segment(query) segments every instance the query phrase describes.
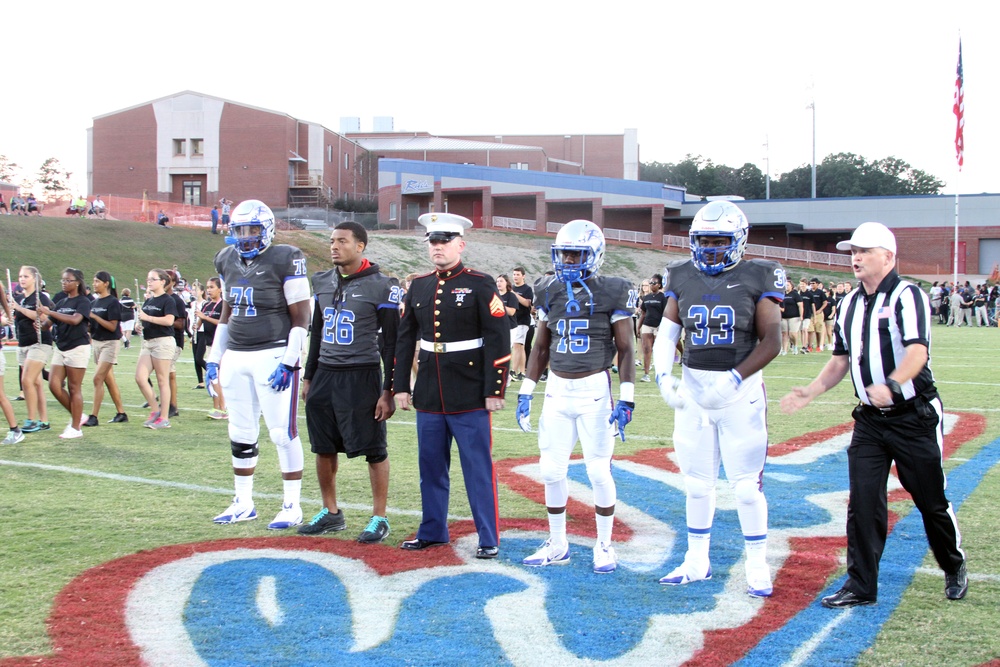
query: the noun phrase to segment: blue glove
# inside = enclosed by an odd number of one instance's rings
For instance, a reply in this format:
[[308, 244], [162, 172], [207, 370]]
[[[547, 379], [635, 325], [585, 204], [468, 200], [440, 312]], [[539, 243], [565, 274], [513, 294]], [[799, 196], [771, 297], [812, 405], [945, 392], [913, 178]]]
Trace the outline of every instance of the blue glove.
[[206, 380], [206, 388], [210, 397], [214, 398], [218, 396], [218, 393], [215, 387], [219, 382], [219, 363], [208, 362], [206, 366], [205, 376]]
[[294, 373], [299, 369], [288, 366], [280, 362], [274, 372], [269, 376], [268, 381], [272, 389], [279, 392], [285, 390], [290, 386]]
[[609, 423], [617, 423], [617, 429], [622, 441], [625, 442], [625, 426], [632, 420], [632, 416], [635, 405], [634, 402], [630, 402], [618, 400], [613, 410], [609, 419]]
[[527, 432], [532, 432], [530, 421], [531, 402], [534, 396], [528, 394], [518, 394], [518, 403], [516, 411], [516, 416], [518, 424], [522, 431]]

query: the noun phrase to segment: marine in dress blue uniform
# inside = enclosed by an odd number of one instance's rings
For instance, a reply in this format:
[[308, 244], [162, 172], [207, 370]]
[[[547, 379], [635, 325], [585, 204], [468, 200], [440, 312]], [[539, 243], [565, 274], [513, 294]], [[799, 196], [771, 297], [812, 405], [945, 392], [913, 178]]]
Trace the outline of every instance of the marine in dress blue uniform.
[[[510, 359], [510, 331], [506, 311], [491, 276], [463, 266], [464, 231], [473, 225], [469, 220], [451, 213], [424, 214], [417, 221], [426, 228], [430, 256], [437, 270], [414, 279], [405, 298], [398, 339], [394, 379], [395, 401], [400, 409], [416, 408], [420, 477], [423, 517], [415, 538], [401, 543], [404, 549], [417, 550], [449, 542], [447, 517], [450, 483], [449, 479], [451, 440], [457, 442], [469, 502], [479, 539], [477, 558], [494, 558], [498, 555], [499, 540], [496, 474], [492, 457], [491, 413], [504, 407], [504, 395]], [[417, 382], [411, 393], [409, 382], [413, 354], [419, 342]]]

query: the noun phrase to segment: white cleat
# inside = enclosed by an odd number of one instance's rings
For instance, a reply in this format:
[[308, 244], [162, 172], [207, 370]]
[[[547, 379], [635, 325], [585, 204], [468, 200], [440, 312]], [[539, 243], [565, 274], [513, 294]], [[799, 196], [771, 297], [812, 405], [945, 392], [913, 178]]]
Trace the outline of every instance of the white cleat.
[[611, 573], [615, 571], [617, 567], [617, 562], [615, 550], [612, 545], [601, 542], [593, 549], [594, 572], [600, 574]]
[[748, 564], [746, 567], [747, 589], [747, 594], [753, 597], [771, 597], [773, 591], [771, 578], [769, 569], [766, 565], [762, 567], [752, 567]]
[[257, 519], [257, 514], [253, 503], [248, 504], [242, 503], [239, 498], [234, 497], [233, 502], [224, 512], [213, 519], [213, 522], [219, 524], [228, 524]]
[[564, 565], [570, 563], [569, 545], [553, 545], [552, 540], [550, 539], [545, 541], [538, 551], [526, 558], [522, 559], [522, 564], [531, 567], [542, 567], [550, 565]]
[[278, 513], [273, 521], [268, 524], [267, 528], [273, 530], [282, 530], [296, 526], [302, 523], [303, 519], [302, 511], [300, 505], [288, 503], [290, 504], [283, 504], [282, 510]]
[[670, 586], [685, 585], [696, 581], [709, 580], [713, 577], [710, 565], [707, 563], [703, 565], [691, 562], [686, 559], [681, 565], [659, 580], [660, 585], [672, 585]]

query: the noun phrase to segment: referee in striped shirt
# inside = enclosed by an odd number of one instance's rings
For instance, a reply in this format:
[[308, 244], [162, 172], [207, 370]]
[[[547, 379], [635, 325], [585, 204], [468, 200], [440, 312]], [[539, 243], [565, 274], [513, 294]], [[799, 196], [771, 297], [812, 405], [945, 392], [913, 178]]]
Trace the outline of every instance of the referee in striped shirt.
[[851, 414], [856, 422], [848, 452], [850, 492], [847, 520], [847, 581], [839, 591], [822, 599], [823, 607], [845, 608], [876, 603], [879, 562], [887, 538], [887, 480], [892, 462], [896, 463], [899, 481], [912, 497], [923, 518], [926, 535], [935, 558], [945, 574], [945, 596], [952, 601], [965, 597], [968, 588], [965, 556], [956, 517], [945, 495], [945, 476], [942, 468], [943, 448], [943, 409], [929, 365], [931, 311], [928, 298], [918, 286], [901, 279], [895, 270], [896, 244], [893, 233], [880, 223], [863, 222], [849, 240], [837, 244], [838, 249], [851, 251], [853, 271], [861, 286], [844, 297], [835, 320], [833, 355], [818, 376], [806, 387], [796, 387], [780, 401], [783, 412], [791, 414], [840, 382], [849, 372], [860, 402]]

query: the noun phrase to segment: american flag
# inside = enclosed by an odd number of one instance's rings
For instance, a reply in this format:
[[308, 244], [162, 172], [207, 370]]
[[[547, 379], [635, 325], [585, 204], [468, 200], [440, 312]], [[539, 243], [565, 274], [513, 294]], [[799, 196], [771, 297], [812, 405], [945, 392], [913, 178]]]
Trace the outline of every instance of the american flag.
[[955, 146], [959, 170], [960, 172], [964, 161], [964, 89], [961, 40], [960, 41], [953, 109], [957, 121], [955, 139]]

